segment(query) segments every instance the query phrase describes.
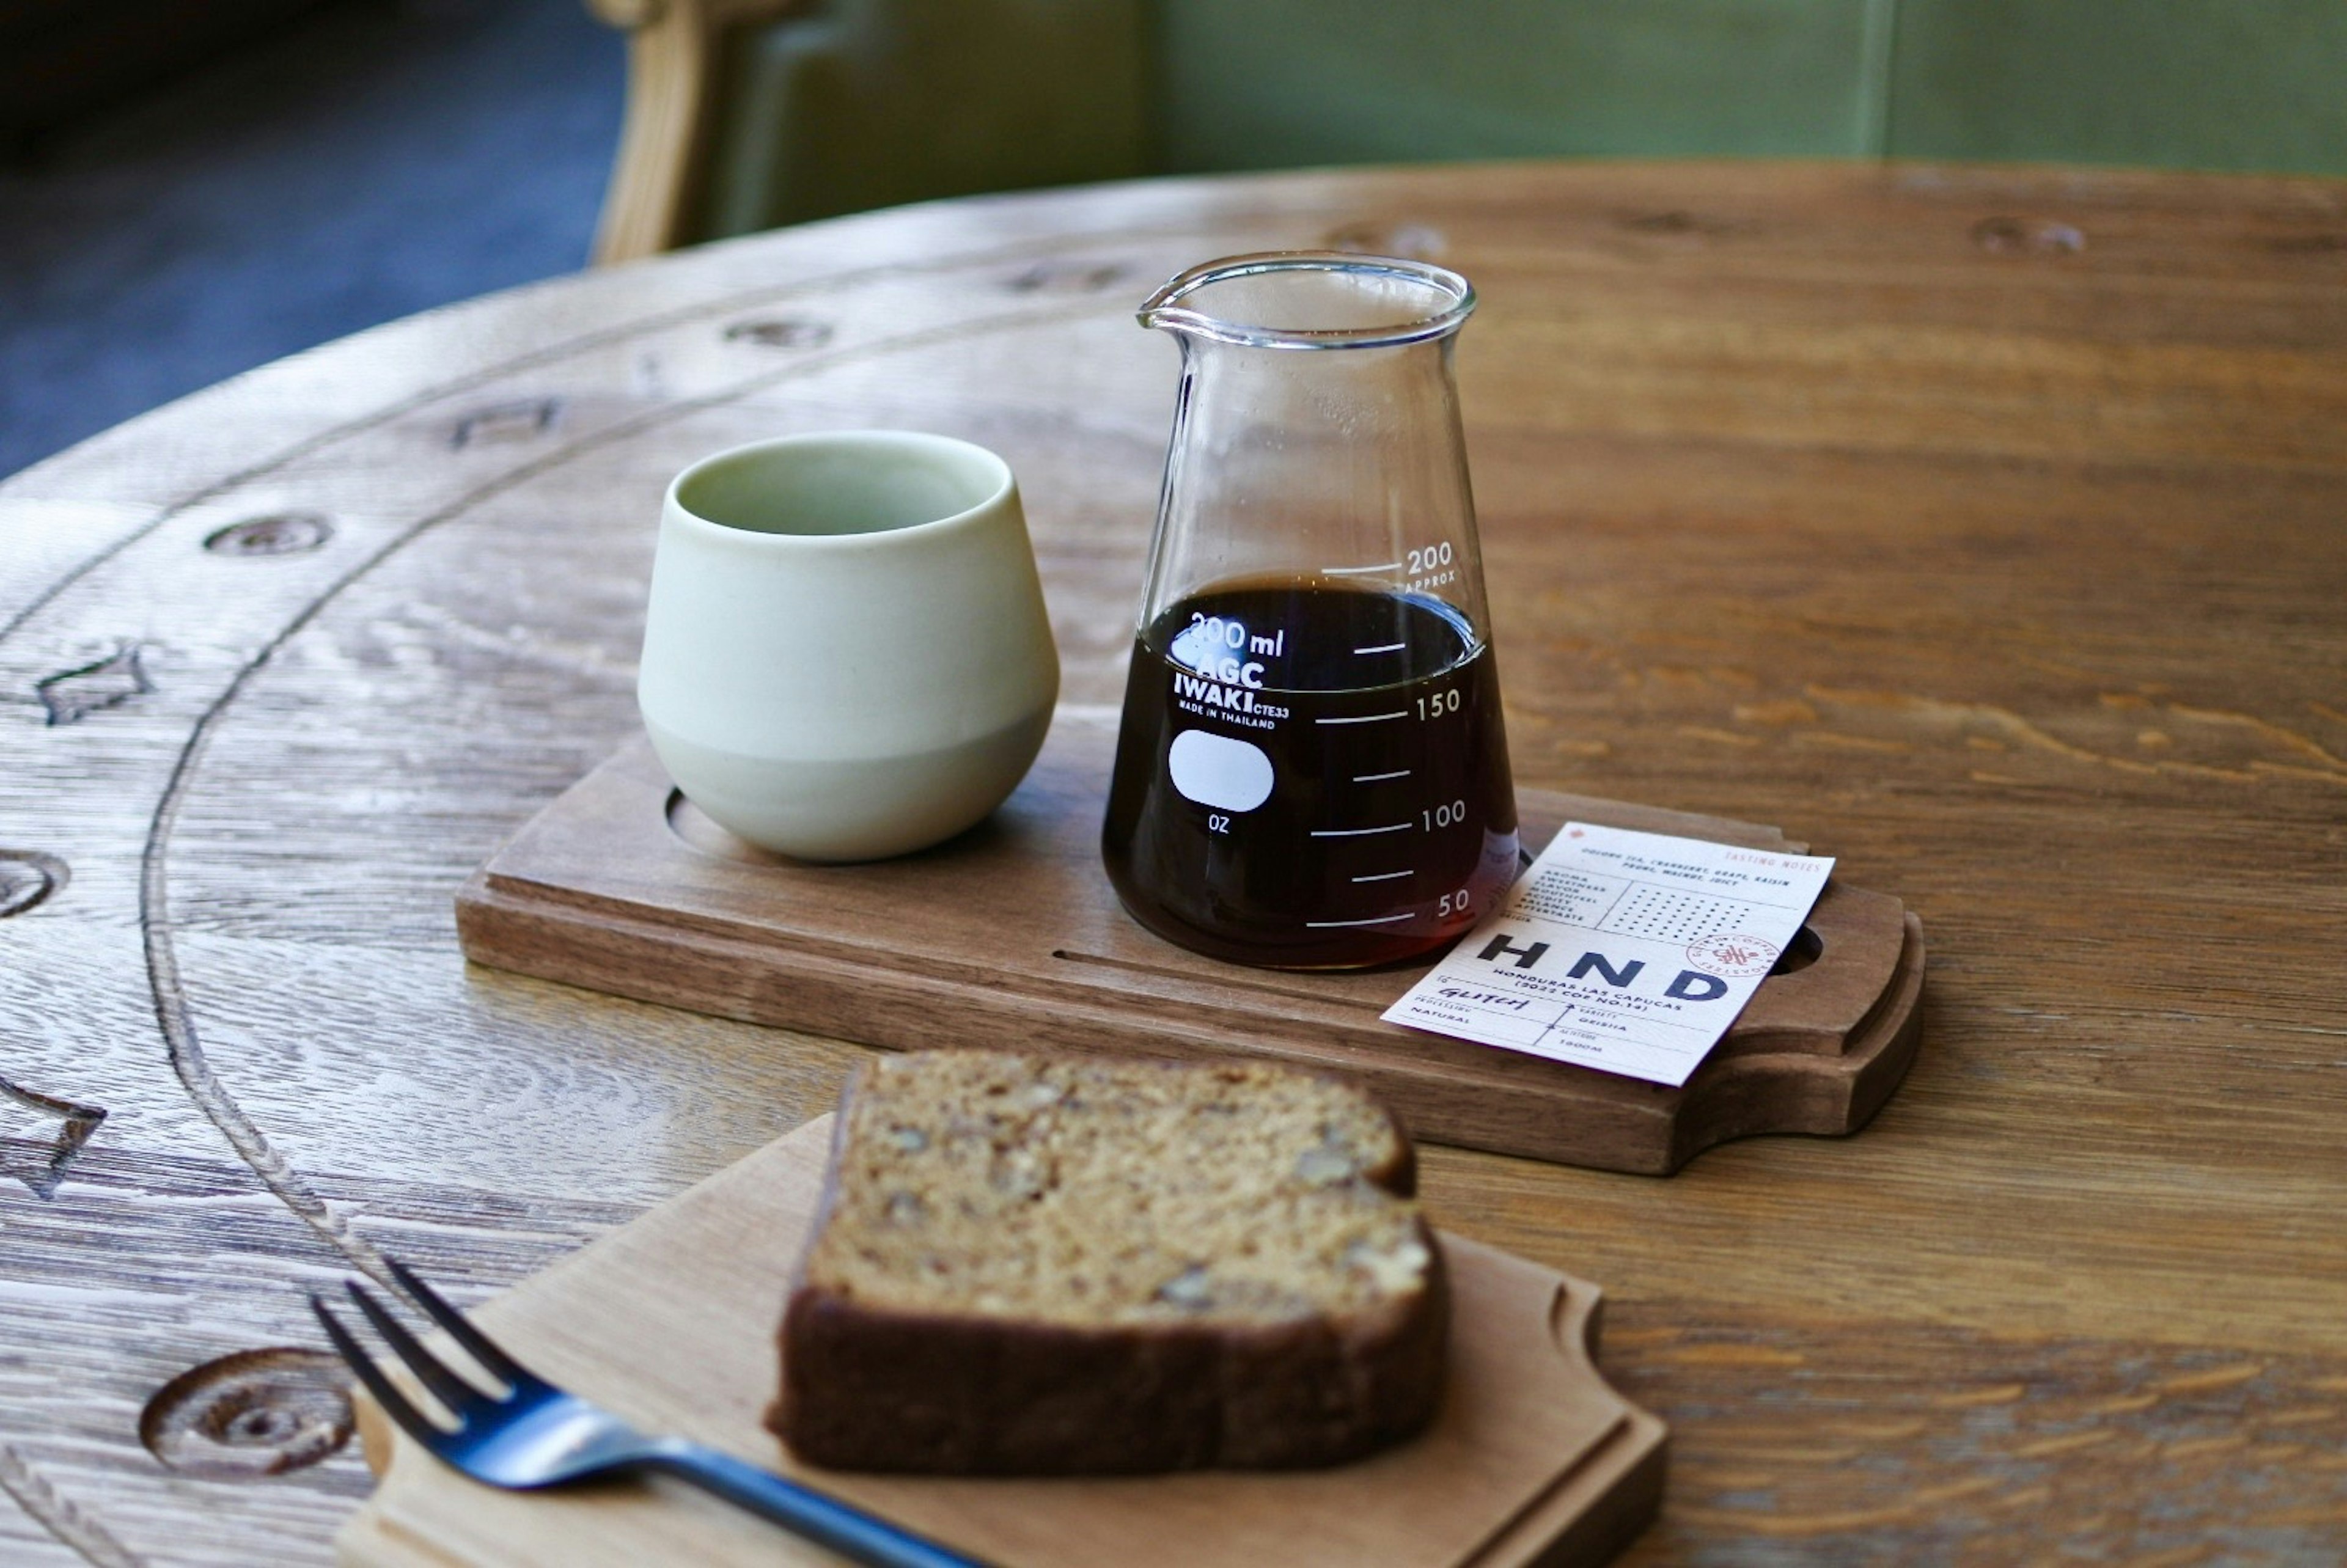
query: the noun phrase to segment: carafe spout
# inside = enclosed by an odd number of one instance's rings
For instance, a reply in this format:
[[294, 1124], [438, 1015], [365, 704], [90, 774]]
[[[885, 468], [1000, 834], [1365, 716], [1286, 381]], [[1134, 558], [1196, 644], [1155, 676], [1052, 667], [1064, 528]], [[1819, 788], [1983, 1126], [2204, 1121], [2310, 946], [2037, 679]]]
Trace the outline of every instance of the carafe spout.
[[1135, 317], [1143, 326], [1170, 332], [1182, 338], [1273, 349], [1392, 348], [1449, 337], [1460, 327], [1477, 305], [1474, 292], [1462, 275], [1418, 261], [1333, 251], [1274, 251], [1229, 258], [1190, 269], [1171, 279], [1140, 305]]

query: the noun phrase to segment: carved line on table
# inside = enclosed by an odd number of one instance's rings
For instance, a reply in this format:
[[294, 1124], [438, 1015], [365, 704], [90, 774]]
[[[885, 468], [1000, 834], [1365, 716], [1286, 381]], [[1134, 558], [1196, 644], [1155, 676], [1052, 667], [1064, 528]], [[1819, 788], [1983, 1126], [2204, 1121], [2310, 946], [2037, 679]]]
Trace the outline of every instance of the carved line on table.
[[[84, 578], [185, 512], [218, 498], [344, 439], [370, 433], [422, 410], [519, 374], [686, 324], [878, 280], [986, 269], [1035, 255], [1126, 244], [1198, 232], [1195, 224], [1172, 221], [1051, 235], [928, 260], [886, 262], [730, 292], [712, 301], [656, 312], [625, 323], [583, 333], [434, 385], [365, 415], [326, 428], [164, 506], [149, 521], [77, 563], [0, 627], [1, 643]], [[1234, 227], [1300, 217], [1270, 207], [1236, 209], [1215, 220]], [[753, 338], [762, 347], [790, 346], [774, 344]]]
[[98, 1568], [141, 1568], [141, 1562], [96, 1520], [58, 1491], [13, 1448], [0, 1442], [0, 1490], [5, 1490], [25, 1512], [49, 1532], [61, 1543], [77, 1552]]
[[[628, 323], [571, 337], [419, 391], [374, 413], [315, 433], [252, 465], [168, 503], [148, 522], [76, 564], [0, 627], [1, 643], [75, 584], [189, 509], [206, 504], [344, 439], [366, 434], [422, 410], [515, 374], [686, 324], [878, 280], [979, 270], [1031, 256], [1137, 243], [1199, 234], [1195, 221], [1170, 220], [1055, 234], [924, 261], [890, 261], [740, 291], [707, 302], [653, 313]], [[1230, 229], [1327, 220], [1342, 210], [1336, 202], [1286, 209], [1272, 195], [1260, 205], [1233, 206], [1212, 221]], [[821, 346], [829, 332], [804, 345], [774, 344], [753, 333], [743, 336], [762, 346]]]
[[[15, 1450], [0, 1443], [0, 1485], [21, 1509], [56, 1539], [101, 1568], [138, 1568], [138, 1561], [107, 1532], [60, 1494]], [[40, 1170], [17, 1175], [36, 1196], [45, 1201], [52, 1199], [68, 1165], [108, 1114], [107, 1110], [31, 1091], [0, 1075], [0, 1096], [36, 1111], [60, 1118], [61, 1125]], [[0, 851], [0, 865], [28, 866], [36, 874], [29, 893], [0, 894], [0, 917], [26, 912], [69, 881], [67, 865], [56, 857], [29, 851]]]
[[169, 934], [166, 850], [186, 789], [216, 721], [247, 680], [293, 631], [308, 622], [323, 599], [314, 601], [240, 669], [222, 695], [201, 715], [178, 754], [149, 829], [142, 860], [139, 891], [139, 921], [156, 1015], [171, 1066], [189, 1095], [272, 1193], [351, 1263], [392, 1288], [395, 1284], [373, 1245], [349, 1231], [346, 1222], [299, 1176], [220, 1082], [209, 1064], [186, 998]]
[[[82, 579], [189, 509], [217, 498], [347, 437], [364, 434], [461, 394], [561, 360], [707, 318], [881, 279], [974, 270], [1045, 251], [1039, 264], [1059, 252], [1200, 234], [1198, 221], [1171, 220], [1089, 231], [1073, 231], [929, 260], [884, 262], [726, 294], [713, 302], [676, 307], [536, 350], [429, 387], [369, 415], [322, 430], [244, 469], [241, 469], [162, 507], [150, 520], [73, 566], [0, 627], [0, 643]], [[1337, 220], [1352, 199], [1284, 205], [1276, 184], [1213, 215], [1210, 225], [1225, 229], [1293, 225], [1297, 230]], [[1448, 244], [1439, 231], [1404, 220], [1373, 220], [1344, 224], [1322, 233], [1322, 242], [1343, 250], [1363, 231], [1380, 230]]]
[[156, 1014], [171, 1066], [194, 1102], [275, 1195], [354, 1266], [396, 1293], [400, 1288], [377, 1251], [301, 1177], [225, 1088], [209, 1063], [179, 969], [169, 923], [168, 848], [187, 791], [214, 730], [252, 677], [342, 593], [405, 546], [438, 526], [600, 447], [841, 364], [1057, 319], [1070, 313], [1071, 302], [1061, 301], [861, 343], [827, 354], [802, 358], [701, 397], [658, 405], [509, 468], [405, 527], [327, 585], [260, 647], [197, 719], [178, 754], [150, 824], [141, 861], [139, 922]]
[[[432, 527], [602, 443], [627, 438], [664, 421], [735, 400], [851, 357], [846, 353], [794, 364], [711, 396], [662, 407], [521, 467], [428, 516], [333, 583], [241, 669], [184, 743], [150, 828], [142, 865], [140, 918], [158, 1020], [183, 1087], [275, 1194], [354, 1265], [382, 1279], [378, 1255], [292, 1171], [220, 1084], [201, 1050], [169, 935], [165, 853], [180, 801], [212, 724], [227, 710], [245, 681], [338, 594], [400, 547]], [[81, 580], [179, 516], [343, 440], [370, 433], [475, 388], [638, 336], [876, 278], [978, 269], [1045, 250], [1190, 233], [1189, 225], [1168, 223], [1078, 235], [1059, 235], [920, 263], [890, 263], [736, 293], [564, 341], [425, 390], [386, 408], [316, 434], [159, 508], [149, 521], [79, 561], [0, 627], [3, 641]], [[140, 1568], [140, 1561], [5, 1444], [0, 1446], [0, 1486], [56, 1539], [101, 1568]], [[1060, 310], [1030, 310], [861, 346], [850, 354], [887, 353], [1052, 318]], [[822, 347], [828, 331], [797, 343], [771, 343], [765, 333], [741, 334], [760, 347]], [[1273, 214], [1244, 210], [1227, 215], [1232, 226], [1272, 221]], [[131, 649], [132, 686], [151, 691]], [[299, 545], [313, 549], [332, 537], [330, 525]], [[83, 1119], [76, 1150], [104, 1112]], [[241, 524], [206, 538], [212, 548]]]
[[39, 1112], [59, 1118], [61, 1124], [40, 1170], [34, 1173], [14, 1173], [36, 1197], [46, 1202], [53, 1198], [63, 1179], [64, 1173], [109, 1112], [102, 1107], [86, 1105], [25, 1088], [0, 1075], [0, 1096]]
[[[318, 446], [324, 446], [340, 435], [357, 435], [357, 433], [372, 427], [379, 427], [394, 418], [399, 418], [399, 413], [383, 413], [383, 415], [374, 415], [367, 420], [360, 420], [348, 427], [343, 427], [340, 432], [331, 432], [325, 436], [318, 436], [308, 444], [304, 446], [312, 451]], [[12, 1482], [12, 1474], [9, 1474], [9, 1465], [15, 1465], [21, 1468], [21, 1461], [18, 1455], [15, 1455], [4, 1446], [0, 1446], [0, 1483], [7, 1483], [7, 1491], [19, 1499], [19, 1502], [24, 1502], [24, 1494]], [[600, 333], [600, 337], [605, 341], [610, 341], [610, 338], [625, 338], [633, 331], [639, 331], [641, 324], [634, 326], [629, 326], [629, 329], [616, 329], [606, 333]], [[91, 1561], [132, 1561], [127, 1554], [119, 1554], [119, 1556], [98, 1556], [96, 1552], [89, 1552], [89, 1549], [85, 1549], [85, 1556], [91, 1556]], [[356, 573], [352, 573], [352, 578], [343, 578], [336, 582], [326, 593], [326, 599], [329, 599], [348, 585]], [[474, 380], [487, 380], [502, 374], [513, 374], [507, 366], [501, 366], [496, 371], [486, 371]], [[236, 481], [223, 481], [223, 484], [207, 491], [203, 496], [216, 496], [216, 493], [223, 493], [231, 488], [235, 488]], [[423, 406], [430, 402], [436, 402], [440, 395], [429, 395], [429, 396], [420, 396], [420, 399], [415, 399], [408, 405], [408, 408], [415, 406]], [[155, 524], [148, 524], [145, 528], [141, 528], [136, 538], [141, 538], [167, 519], [162, 517], [155, 519]], [[93, 566], [99, 559], [92, 559], [81, 568], [75, 568], [75, 580], [81, 576], [89, 566]], [[276, 463], [291, 463], [291, 460], [295, 460], [301, 448], [296, 448], [296, 451], [292, 451], [280, 458]], [[61, 591], [67, 585], [58, 585], [58, 589], [53, 589], [44, 596], [39, 603], [47, 603], [57, 591]], [[106, 557], [110, 557], [110, 554], [118, 554], [120, 547], [125, 547], [135, 540], [126, 540], [117, 547], [111, 547], [106, 553]], [[255, 662], [264, 662], [274, 651], [274, 642], [269, 651], [263, 651], [263, 655]], [[33, 1477], [29, 1481], [36, 1486], [42, 1486], [42, 1490], [47, 1494], [47, 1489], [37, 1481], [37, 1477]], [[7, 631], [13, 631], [24, 618], [20, 618], [7, 627]], [[422, 530], [436, 519], [428, 518], [425, 524], [418, 524], [418, 530]], [[402, 538], [391, 546], [404, 545], [407, 538], [413, 538], [413, 535], [406, 535], [406, 538]], [[268, 469], [257, 469], [253, 474], [253, 477], [269, 471]], [[36, 1516], [41, 1516], [46, 1524], [49, 1522], [46, 1516], [43, 1516], [36, 1512]], [[585, 341], [575, 341], [572, 345], [566, 345], [566, 347], [573, 347]], [[734, 392], [733, 396], [742, 396], [745, 392]], [[709, 402], [723, 402], [723, 399], [709, 399]], [[606, 432], [606, 435], [620, 435], [620, 432]], [[196, 505], [191, 499], [190, 502], [183, 502], [183, 505]], [[33, 606], [33, 610], [28, 610], [28, 615], [34, 610], [37, 610], [37, 606]], [[70, 1512], [70, 1504], [64, 1504], [65, 1508]], [[374, 565], [374, 561], [368, 561], [368, 568]], [[549, 354], [549, 357], [559, 357], [559, 354]], [[307, 620], [307, 612], [302, 616], [302, 620]], [[33, 1512], [30, 1508], [30, 1504], [26, 1504], [29, 1512]], [[110, 1538], [106, 1538], [108, 1544], [110, 1544]], [[62, 1540], [66, 1540], [62, 1534], [57, 1536]], [[0, 631], [0, 636], [5, 636], [5, 631]], [[97, 1533], [103, 1538], [103, 1531]], [[53, 1530], [57, 1526], [48, 1526]], [[366, 570], [365, 567], [361, 570]], [[119, 1552], [118, 1548], [114, 1552]]]

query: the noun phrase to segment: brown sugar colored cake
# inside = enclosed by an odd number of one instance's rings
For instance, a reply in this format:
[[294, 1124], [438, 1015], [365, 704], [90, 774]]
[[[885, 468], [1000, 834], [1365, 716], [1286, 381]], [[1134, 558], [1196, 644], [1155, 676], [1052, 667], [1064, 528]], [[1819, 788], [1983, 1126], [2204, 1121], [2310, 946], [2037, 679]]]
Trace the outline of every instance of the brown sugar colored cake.
[[1329, 1081], [1267, 1066], [1175, 1064], [953, 1050], [875, 1059], [850, 1081], [840, 1112], [824, 1204], [780, 1331], [784, 1383], [768, 1421], [802, 1460], [837, 1468], [971, 1474], [1070, 1474], [1332, 1464], [1415, 1433], [1431, 1419], [1440, 1398], [1449, 1306], [1439, 1249], [1414, 1204], [1411, 1147], [1391, 1117], [1364, 1093]]

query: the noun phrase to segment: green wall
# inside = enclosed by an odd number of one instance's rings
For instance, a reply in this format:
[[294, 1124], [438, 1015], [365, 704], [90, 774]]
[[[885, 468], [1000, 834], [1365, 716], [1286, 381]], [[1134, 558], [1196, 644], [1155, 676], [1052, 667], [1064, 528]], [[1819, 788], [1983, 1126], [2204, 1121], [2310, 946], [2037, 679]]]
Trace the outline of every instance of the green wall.
[[1166, 169], [1204, 169], [1399, 159], [1533, 155], [1891, 156], [2347, 173], [2347, 0], [1156, 0], [1152, 30], [1156, 160]]
[[1905, 157], [2148, 165], [2193, 169], [2347, 173], [2347, 0], [1898, 0], [1895, 50], [1889, 77], [1889, 151]]
[[1156, 159], [1170, 169], [1269, 168], [1318, 163], [1553, 154], [1825, 156], [1870, 152], [1879, 135], [1884, 0], [1480, 0], [1433, 5], [1409, 0], [1160, 0], [1155, 15]]
[[810, 13], [736, 40], [713, 141], [701, 233], [716, 235], [917, 198], [1138, 174], [1512, 156], [1901, 157], [2347, 174], [2347, 0], [830, 0]]

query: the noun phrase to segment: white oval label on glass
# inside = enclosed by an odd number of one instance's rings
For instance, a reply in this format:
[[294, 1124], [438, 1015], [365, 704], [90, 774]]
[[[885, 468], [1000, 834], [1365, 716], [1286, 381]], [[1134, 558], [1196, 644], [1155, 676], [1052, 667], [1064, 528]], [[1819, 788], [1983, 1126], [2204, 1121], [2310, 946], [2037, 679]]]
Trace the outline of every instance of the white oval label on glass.
[[1170, 744], [1168, 759], [1169, 776], [1179, 793], [1193, 803], [1232, 812], [1247, 812], [1263, 804], [1271, 794], [1275, 778], [1271, 760], [1263, 751], [1249, 743], [1194, 728], [1181, 733]]

